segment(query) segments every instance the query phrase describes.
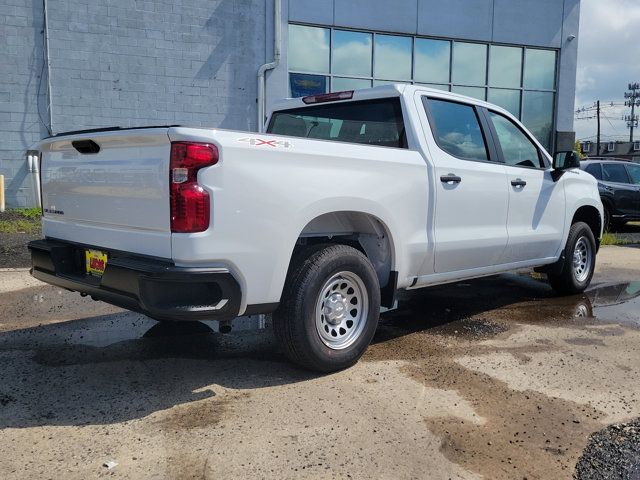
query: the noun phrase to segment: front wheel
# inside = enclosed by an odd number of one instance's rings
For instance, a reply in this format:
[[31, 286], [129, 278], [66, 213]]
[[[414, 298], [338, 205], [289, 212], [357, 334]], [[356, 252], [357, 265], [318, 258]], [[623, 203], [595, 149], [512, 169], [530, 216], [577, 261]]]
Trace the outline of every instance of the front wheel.
[[593, 233], [588, 225], [583, 222], [577, 222], [571, 226], [564, 252], [564, 257], [562, 267], [559, 273], [549, 273], [548, 278], [549, 282], [553, 289], [562, 294], [575, 294], [583, 292], [589, 285], [595, 269], [596, 257], [596, 243]]
[[376, 272], [366, 256], [354, 248], [344, 245], [324, 245], [304, 248], [296, 252], [290, 268], [279, 307], [273, 316], [275, 333], [290, 360], [308, 369], [324, 372], [336, 371], [353, 365], [363, 354], [373, 337], [378, 323], [380, 300], [380, 289]]

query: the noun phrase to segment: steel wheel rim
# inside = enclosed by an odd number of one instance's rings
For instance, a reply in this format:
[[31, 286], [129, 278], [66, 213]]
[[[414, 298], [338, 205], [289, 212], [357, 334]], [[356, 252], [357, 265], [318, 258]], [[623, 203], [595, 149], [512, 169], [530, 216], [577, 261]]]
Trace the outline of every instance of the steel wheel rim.
[[588, 277], [590, 273], [592, 261], [591, 246], [587, 239], [583, 236], [578, 239], [575, 246], [573, 256], [573, 271], [575, 279], [579, 282], [584, 282]]
[[336, 350], [341, 350], [349, 347], [359, 338], [363, 331], [368, 313], [368, 294], [363, 281], [356, 273], [342, 271], [331, 276], [320, 289], [316, 303], [315, 318], [316, 329], [321, 340], [327, 347]]

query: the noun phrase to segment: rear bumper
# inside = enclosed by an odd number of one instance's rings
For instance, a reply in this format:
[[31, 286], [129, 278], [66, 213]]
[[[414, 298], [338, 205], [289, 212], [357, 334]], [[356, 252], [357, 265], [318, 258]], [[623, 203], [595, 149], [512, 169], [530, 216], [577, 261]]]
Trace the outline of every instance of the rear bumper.
[[[107, 249], [51, 239], [29, 242], [32, 260], [31, 274], [38, 279], [57, 286], [89, 295], [93, 298], [127, 309], [140, 312], [158, 320], [229, 320], [238, 316], [241, 300], [241, 290], [239, 284], [226, 268], [177, 268], [171, 261], [121, 252], [111, 251]], [[97, 248], [108, 252], [108, 261], [102, 278], [85, 274], [84, 252], [86, 248]]]

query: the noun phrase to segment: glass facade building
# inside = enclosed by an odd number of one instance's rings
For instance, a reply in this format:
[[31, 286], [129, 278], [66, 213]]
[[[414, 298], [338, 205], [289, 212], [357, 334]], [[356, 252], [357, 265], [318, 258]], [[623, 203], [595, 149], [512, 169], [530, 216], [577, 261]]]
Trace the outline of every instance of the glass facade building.
[[394, 35], [378, 32], [288, 23], [288, 60], [289, 94], [294, 97], [317, 93], [366, 88], [396, 82], [419, 84], [488, 101], [504, 108], [521, 120], [542, 143], [550, 149], [553, 139], [558, 53], [556, 49], [477, 42], [409, 35]]

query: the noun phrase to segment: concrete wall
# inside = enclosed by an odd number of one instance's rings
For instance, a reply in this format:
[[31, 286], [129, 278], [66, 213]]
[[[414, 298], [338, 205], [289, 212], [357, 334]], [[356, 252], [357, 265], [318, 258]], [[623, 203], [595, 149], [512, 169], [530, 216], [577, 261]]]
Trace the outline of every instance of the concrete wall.
[[[48, 0], [51, 67], [53, 132], [104, 126], [134, 126], [160, 124], [185, 124], [256, 130], [256, 68], [265, 61], [265, 19], [266, 5], [264, 0], [134, 0], [111, 0], [100, 2], [89, 0]], [[36, 95], [42, 64], [43, 0], [27, 0], [3, 0], [0, 10], [0, 37], [7, 46], [0, 48], [0, 170], [7, 178], [9, 206], [23, 206], [30, 203], [31, 182], [25, 176], [24, 150], [35, 141], [47, 135], [36, 111]], [[41, 94], [42, 112], [46, 115], [46, 98]], [[47, 91], [45, 77], [42, 91]]]
[[47, 122], [46, 76], [41, 79], [43, 60], [42, 21], [42, 2], [38, 0], [3, 0], [0, 6], [0, 174], [4, 174], [8, 206], [26, 206], [34, 203], [32, 183], [27, 178], [25, 151], [32, 143], [47, 135], [47, 131], [38, 117], [38, 106], [43, 117]]

